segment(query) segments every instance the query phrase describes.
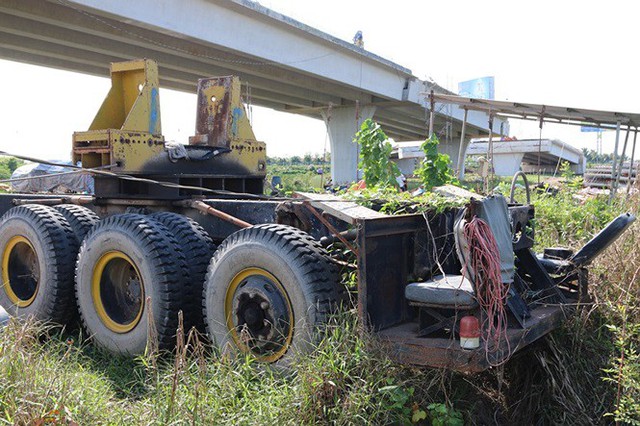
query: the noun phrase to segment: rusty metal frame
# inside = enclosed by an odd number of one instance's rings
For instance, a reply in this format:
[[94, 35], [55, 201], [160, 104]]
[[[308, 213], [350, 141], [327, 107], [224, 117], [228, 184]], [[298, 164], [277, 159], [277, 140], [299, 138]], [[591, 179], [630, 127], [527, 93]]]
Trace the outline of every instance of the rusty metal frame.
[[359, 256], [359, 252], [357, 248], [350, 243], [332, 224], [319, 213], [317, 211], [308, 201], [303, 201], [303, 205], [330, 231], [331, 235], [335, 237], [341, 241], [347, 248], [357, 256]]
[[[356, 254], [358, 261], [358, 314], [366, 329], [378, 337], [393, 359], [399, 362], [466, 371], [481, 371], [496, 363], [504, 361], [509, 354], [504, 351], [492, 351], [489, 357], [484, 350], [467, 351], [460, 348], [458, 342], [451, 337], [432, 336], [420, 337], [419, 307], [410, 306], [404, 297], [404, 286], [433, 266], [435, 259], [430, 259], [428, 254], [435, 255], [446, 273], [457, 274], [461, 267], [455, 256], [442, 249], [452, 237], [450, 228], [455, 211], [425, 217], [419, 214], [394, 216], [371, 215], [353, 219], [352, 228], [357, 229], [356, 244], [352, 243], [341, 234], [345, 228], [337, 226], [308, 201], [291, 201], [309, 210], [312, 227], [310, 231], [318, 241], [322, 235], [337, 238]], [[254, 223], [277, 223], [277, 209], [283, 200], [254, 200], [208, 199], [172, 202], [142, 199], [90, 199], [86, 197], [69, 197], [16, 194], [0, 194], [0, 212], [4, 212], [15, 204], [35, 203], [56, 204], [62, 201], [82, 203], [102, 216], [129, 211], [150, 213], [156, 211], [174, 211], [188, 216], [199, 222], [216, 242], [220, 242], [241, 227], [247, 227]], [[555, 298], [552, 304], [535, 306], [523, 327], [510, 327], [508, 341], [514, 352], [541, 337], [558, 326], [570, 309], [566, 307], [584, 300], [586, 285], [586, 270], [581, 270], [576, 283], [568, 287], [567, 299], [551, 289], [563, 276], [551, 278], [544, 271], [536, 273], [546, 275], [545, 286], [549, 286], [549, 295]], [[510, 212], [515, 221], [526, 222], [533, 213], [530, 206], [510, 206]], [[537, 263], [530, 252], [531, 240], [527, 237], [514, 245], [535, 269]], [[422, 243], [424, 250], [417, 249]]]

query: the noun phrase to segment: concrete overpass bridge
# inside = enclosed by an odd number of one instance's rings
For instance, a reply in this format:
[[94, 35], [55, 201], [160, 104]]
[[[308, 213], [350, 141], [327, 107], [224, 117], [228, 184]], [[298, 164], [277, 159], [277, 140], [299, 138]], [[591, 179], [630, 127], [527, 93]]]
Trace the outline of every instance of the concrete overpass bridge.
[[[219, 75], [238, 75], [248, 84], [247, 95], [252, 104], [321, 119], [327, 124], [331, 143], [333, 180], [337, 183], [355, 180], [358, 150], [351, 141], [356, 130], [364, 119], [372, 117], [380, 123], [389, 136], [399, 141], [424, 139], [427, 135], [427, 118], [425, 92], [448, 93], [443, 88], [419, 79], [408, 69], [248, 0], [0, 0], [0, 58], [108, 77], [110, 62], [145, 57], [158, 60], [162, 87], [195, 93], [197, 78]], [[444, 149], [456, 154], [464, 110], [456, 106], [445, 108], [437, 103], [434, 130], [447, 128], [453, 145]], [[465, 135], [470, 138], [488, 134], [488, 116], [485, 112], [468, 111]]]
[[[560, 167], [563, 162], [568, 162], [571, 168], [576, 174], [583, 175], [586, 167], [586, 159], [581, 150], [567, 143], [554, 139], [523, 139], [519, 140], [511, 140], [495, 141], [493, 145], [494, 167], [496, 176], [513, 176], [517, 171], [522, 170], [527, 173], [542, 173], [553, 174], [558, 173]], [[488, 156], [490, 150], [488, 141], [472, 141], [466, 152], [466, 155], [477, 155]]]

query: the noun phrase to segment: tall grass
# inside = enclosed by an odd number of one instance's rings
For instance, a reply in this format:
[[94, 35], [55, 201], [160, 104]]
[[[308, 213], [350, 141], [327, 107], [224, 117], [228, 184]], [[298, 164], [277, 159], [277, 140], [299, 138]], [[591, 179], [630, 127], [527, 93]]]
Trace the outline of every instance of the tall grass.
[[[638, 357], [640, 286], [638, 279], [640, 252], [636, 249], [640, 228], [637, 223], [593, 265], [590, 288], [593, 304], [578, 308], [563, 327], [513, 357], [506, 365], [475, 376], [403, 365], [392, 362], [379, 342], [362, 332], [354, 312], [346, 312], [334, 317], [313, 354], [299, 358], [290, 371], [284, 372], [256, 364], [253, 359], [220, 354], [203, 344], [195, 333], [186, 333], [173, 354], [150, 353], [135, 359], [110, 355], [89, 343], [79, 331], [68, 332], [32, 322], [11, 321], [0, 334], [0, 424], [146, 424], [150, 425], [215, 424], [412, 424], [428, 424], [436, 419], [452, 425], [459, 424], [458, 413], [462, 413], [466, 424], [598, 424], [614, 422], [637, 424], [640, 420], [640, 365]], [[637, 197], [610, 207], [602, 200], [578, 200], [570, 193], [540, 196], [536, 200], [539, 239], [578, 247], [610, 219], [623, 210], [639, 211]]]
[[[639, 354], [640, 322], [640, 252], [637, 248], [640, 235], [640, 225], [637, 221], [619, 240], [598, 257], [590, 268], [590, 293], [593, 303], [579, 309], [578, 314], [570, 319], [563, 328], [546, 340], [547, 345], [556, 342], [555, 352], [564, 359], [562, 363], [565, 371], [559, 400], [576, 419], [582, 418], [589, 423], [611, 421], [640, 425], [640, 358]], [[539, 246], [557, 245], [556, 240], [562, 245], [577, 249], [610, 221], [622, 212], [631, 212], [637, 215], [640, 211], [640, 193], [629, 197], [619, 196], [612, 203], [608, 203], [608, 196], [582, 197], [574, 190], [565, 188], [555, 195], [546, 192], [534, 194], [538, 231], [536, 238]], [[546, 376], [555, 378], [554, 385], [560, 383], [556, 374]], [[573, 397], [566, 397], [567, 389]]]
[[[432, 370], [413, 369], [390, 362], [378, 344], [360, 333], [352, 312], [333, 319], [313, 354], [299, 359], [292, 370], [284, 372], [256, 364], [251, 358], [224, 356], [211, 351], [200, 342], [196, 334], [189, 334], [173, 354], [151, 354], [133, 359], [114, 356], [103, 352], [84, 341], [77, 333], [67, 334], [35, 322], [11, 320], [4, 330], [0, 346], [0, 421], [9, 424], [140, 424], [322, 424], [407, 423], [414, 411], [430, 402], [439, 401], [451, 391], [450, 374]], [[398, 395], [407, 397], [405, 403], [397, 405]]]

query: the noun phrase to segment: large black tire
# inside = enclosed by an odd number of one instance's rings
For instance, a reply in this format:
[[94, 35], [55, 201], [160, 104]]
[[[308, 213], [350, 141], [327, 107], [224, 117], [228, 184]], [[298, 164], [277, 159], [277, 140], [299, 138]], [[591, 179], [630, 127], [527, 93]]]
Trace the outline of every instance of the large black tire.
[[70, 224], [79, 245], [80, 245], [88, 233], [100, 220], [99, 216], [91, 210], [82, 206], [71, 204], [62, 204], [52, 207], [56, 210], [61, 213]]
[[187, 259], [187, 273], [185, 289], [188, 307], [185, 307], [184, 314], [186, 332], [193, 326], [202, 333], [206, 332], [201, 310], [203, 285], [208, 266], [215, 249], [215, 244], [207, 232], [194, 220], [183, 215], [169, 212], [160, 212], [150, 215], [153, 219], [163, 224], [175, 237]]
[[97, 224], [87, 236], [81, 246], [76, 269], [76, 295], [82, 322], [88, 333], [98, 345], [116, 353], [138, 355], [143, 353], [149, 342], [148, 337], [156, 335], [159, 349], [169, 349], [173, 347], [178, 325], [178, 312], [189, 307], [184, 292], [186, 263], [184, 255], [176, 239], [165, 226], [147, 216], [135, 214], [121, 214], [108, 217]]
[[207, 274], [203, 296], [203, 310], [208, 333], [214, 344], [223, 350], [229, 349], [252, 353], [258, 360], [287, 367], [297, 354], [309, 352], [316, 341], [320, 329], [343, 298], [336, 266], [329, 261], [328, 253], [309, 235], [293, 227], [276, 224], [264, 224], [241, 230], [228, 237], [219, 247], [213, 257]]
[[59, 212], [50, 207], [39, 205], [23, 205], [11, 209], [4, 214], [0, 220], [0, 274], [4, 284], [0, 294], [0, 304], [10, 314], [21, 317], [32, 316], [39, 320], [50, 321], [64, 325], [73, 317], [76, 311], [73, 287], [73, 279], [74, 263], [79, 245], [68, 222]]

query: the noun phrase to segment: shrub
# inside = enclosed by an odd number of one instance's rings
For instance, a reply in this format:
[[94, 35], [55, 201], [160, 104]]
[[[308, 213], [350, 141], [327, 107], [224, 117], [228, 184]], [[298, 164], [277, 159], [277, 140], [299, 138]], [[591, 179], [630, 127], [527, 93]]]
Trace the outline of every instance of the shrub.
[[439, 140], [434, 133], [429, 139], [428, 137], [420, 147], [424, 151], [425, 156], [419, 168], [414, 173], [419, 176], [426, 190], [430, 190], [434, 187], [449, 184], [458, 184], [453, 171], [450, 167], [450, 159], [448, 155], [439, 153], [438, 150]]
[[392, 149], [391, 143], [388, 142], [388, 138], [378, 123], [368, 119], [362, 123], [360, 130], [356, 134], [354, 141], [360, 145], [360, 161], [358, 166], [364, 171], [364, 179], [368, 187], [380, 186], [399, 187], [396, 178], [401, 174], [396, 164], [389, 159]]
[[13, 157], [0, 157], [0, 179], [7, 179], [11, 177], [11, 175], [16, 169], [24, 164], [24, 161]]

